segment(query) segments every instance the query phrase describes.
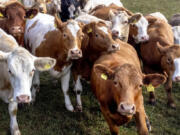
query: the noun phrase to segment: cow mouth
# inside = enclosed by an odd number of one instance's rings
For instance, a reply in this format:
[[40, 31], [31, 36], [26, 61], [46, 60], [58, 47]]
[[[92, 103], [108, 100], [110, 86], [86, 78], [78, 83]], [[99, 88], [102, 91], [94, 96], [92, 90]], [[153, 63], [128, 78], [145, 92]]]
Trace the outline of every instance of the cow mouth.
[[83, 56], [81, 55], [73, 55], [75, 56], [71, 56], [71, 60], [76, 60], [81, 58]]

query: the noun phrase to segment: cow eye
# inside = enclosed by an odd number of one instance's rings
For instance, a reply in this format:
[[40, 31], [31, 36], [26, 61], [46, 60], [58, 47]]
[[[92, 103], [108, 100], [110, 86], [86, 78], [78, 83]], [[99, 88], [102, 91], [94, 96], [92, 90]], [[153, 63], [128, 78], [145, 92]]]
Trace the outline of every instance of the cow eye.
[[10, 70], [8, 71], [10, 75], [12, 75], [14, 74], [10, 71], [12, 70]]
[[117, 86], [118, 82], [116, 81], [114, 81], [114, 85]]
[[63, 37], [66, 38], [68, 36], [65, 34], [63, 34]]
[[128, 22], [129, 21], [124, 21], [124, 24], [127, 24]]
[[141, 84], [138, 86], [141, 88], [144, 86]]
[[98, 37], [100, 35], [96, 34], [95, 36]]
[[167, 60], [167, 63], [171, 63], [171, 59], [169, 57]]

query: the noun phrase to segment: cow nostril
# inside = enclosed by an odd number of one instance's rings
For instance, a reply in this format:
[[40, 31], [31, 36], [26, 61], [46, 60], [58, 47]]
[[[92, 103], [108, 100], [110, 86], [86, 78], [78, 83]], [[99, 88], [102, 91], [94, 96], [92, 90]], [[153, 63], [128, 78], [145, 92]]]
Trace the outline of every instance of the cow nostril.
[[74, 54], [74, 52], [75, 51], [71, 50], [71, 54]]
[[120, 106], [123, 111], [124, 109], [124, 107], [122, 103]]
[[117, 47], [116, 43], [115, 45], [114, 43], [112, 46], [113, 49], [116, 49]]
[[133, 106], [132, 109], [133, 112], [135, 110], [135, 106]]

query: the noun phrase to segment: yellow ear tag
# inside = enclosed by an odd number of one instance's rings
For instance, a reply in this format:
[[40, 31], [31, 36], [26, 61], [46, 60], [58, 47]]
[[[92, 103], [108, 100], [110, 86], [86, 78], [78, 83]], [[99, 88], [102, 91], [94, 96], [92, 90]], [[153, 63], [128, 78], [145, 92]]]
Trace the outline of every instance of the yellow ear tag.
[[55, 23], [54, 22], [54, 27], [57, 28], [57, 24]]
[[91, 33], [92, 31], [91, 27], [87, 32], [87, 33]]
[[46, 68], [46, 70], [51, 68], [50, 64], [46, 64], [44, 67], [45, 70]]
[[4, 17], [2, 13], [0, 13], [0, 17]]
[[148, 92], [154, 92], [154, 86], [153, 88], [152, 84], [148, 84], [150, 85], [146, 86]]
[[105, 80], [107, 80], [107, 75], [103, 74], [101, 74], [101, 78]]
[[34, 16], [35, 15], [32, 15], [28, 18], [32, 19]]

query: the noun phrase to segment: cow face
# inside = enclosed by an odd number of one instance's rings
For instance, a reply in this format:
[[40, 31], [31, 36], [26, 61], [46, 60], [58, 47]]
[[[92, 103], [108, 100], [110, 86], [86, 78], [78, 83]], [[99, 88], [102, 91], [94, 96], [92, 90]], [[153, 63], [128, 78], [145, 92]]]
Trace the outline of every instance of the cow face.
[[31, 100], [31, 90], [30, 92], [33, 77], [34, 73], [35, 70], [44, 71], [51, 69], [55, 64], [56, 62], [54, 59], [50, 58], [40, 58], [32, 56], [28, 51], [23, 48], [20, 47], [12, 52], [7, 53], [3, 52], [0, 51], [0, 62], [3, 62], [7, 64], [6, 70], [8, 77], [9, 75], [11, 87], [13, 91], [13, 95], [12, 100], [19, 103], [29, 103]]
[[82, 24], [77, 22], [78, 21], [73, 20], [69, 20], [65, 23], [62, 23], [60, 19], [59, 20], [57, 16], [56, 15], [55, 23], [57, 24], [57, 28], [61, 31], [61, 39], [63, 46], [64, 49], [62, 50], [66, 51], [66, 54], [68, 54], [67, 59], [67, 60], [72, 59], [77, 59], [82, 57], [82, 52], [80, 48], [81, 48], [81, 43], [84, 35], [82, 31], [82, 26], [83, 28]]
[[179, 45], [175, 45], [166, 47], [162, 47], [159, 43], [157, 43], [157, 47], [161, 55], [161, 66], [166, 73], [167, 73], [170, 78], [171, 78], [172, 75], [172, 80], [176, 82], [179, 82], [180, 80], [180, 47]]
[[99, 78], [105, 80], [107, 84], [106, 86], [108, 91], [106, 96], [107, 98], [107, 105], [111, 113], [118, 113], [122, 115], [129, 116], [135, 114], [137, 108], [138, 110], [138, 103], [136, 103], [136, 100], [140, 98], [142, 101], [142, 86], [151, 84], [156, 87], [160, 84], [165, 82], [164, 81], [166, 80], [164, 76], [159, 74], [142, 75], [135, 67], [129, 64], [125, 64], [121, 66], [116, 68], [115, 70], [112, 70], [104, 65], [98, 64], [94, 66], [94, 70], [96, 74], [100, 76]]
[[136, 43], [145, 42], [149, 40], [149, 35], [147, 33], [148, 26], [148, 22], [146, 18], [142, 15], [141, 16], [141, 17], [139, 21], [137, 23], [130, 25], [130, 35], [134, 38]]
[[172, 28], [174, 36], [174, 44], [179, 44], [180, 46], [180, 26], [176, 26], [172, 27]]
[[110, 9], [109, 16], [109, 17], [112, 23], [112, 33], [114, 38], [118, 38], [123, 41], [127, 42], [129, 34], [129, 26], [130, 24], [134, 24], [139, 21], [139, 20], [141, 17], [141, 15], [140, 14], [136, 14], [130, 17], [129, 16], [125, 11], [120, 11], [114, 12], [111, 10]]
[[100, 52], [105, 51], [111, 52], [112, 51], [119, 50], [120, 48], [119, 44], [115, 42], [112, 38], [111, 32], [109, 28], [107, 27], [105, 23], [101, 22], [95, 23], [97, 22], [92, 22], [92, 23], [85, 25], [84, 30], [83, 28], [83, 32], [87, 35], [88, 35], [90, 44], [94, 51]]
[[5, 20], [5, 28], [6, 32], [7, 32], [12, 35], [16, 37], [24, 33], [25, 25], [25, 20], [26, 18], [30, 18], [34, 17], [37, 13], [38, 11], [35, 9], [26, 9], [18, 2], [13, 2], [9, 4], [4, 7], [0, 7], [0, 14], [1, 12]]

